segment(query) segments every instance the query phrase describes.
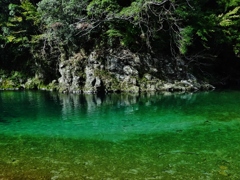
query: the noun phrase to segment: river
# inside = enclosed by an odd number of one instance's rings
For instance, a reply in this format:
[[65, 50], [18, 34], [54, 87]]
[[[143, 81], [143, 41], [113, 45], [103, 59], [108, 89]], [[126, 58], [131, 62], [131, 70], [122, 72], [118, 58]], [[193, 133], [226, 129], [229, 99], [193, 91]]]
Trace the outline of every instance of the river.
[[166, 180], [179, 179], [240, 179], [240, 91], [234, 90], [223, 90], [219, 91], [190, 93], [148, 93], [139, 95], [135, 94], [79, 95], [39, 91], [0, 91], [0, 180], [26, 180], [39, 179], [54, 180], [59, 179], [64, 180], [101, 179], [108, 180], [143, 179], [147, 180], [160, 179]]

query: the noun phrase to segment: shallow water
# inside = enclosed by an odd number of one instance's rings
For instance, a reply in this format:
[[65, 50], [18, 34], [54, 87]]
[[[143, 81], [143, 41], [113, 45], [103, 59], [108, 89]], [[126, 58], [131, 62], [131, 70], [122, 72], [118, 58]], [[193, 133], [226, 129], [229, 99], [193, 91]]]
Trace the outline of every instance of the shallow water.
[[93, 95], [70, 95], [36, 91], [23, 91], [19, 92], [9, 91], [0, 91], [0, 179], [5, 180], [52, 179], [50, 180], [60, 179], [65, 180], [98, 179], [144, 179], [148, 180], [157, 179], [240, 179], [240, 91], [220, 91], [180, 94], [145, 94], [141, 95], [121, 94], [114, 94], [101, 96]]

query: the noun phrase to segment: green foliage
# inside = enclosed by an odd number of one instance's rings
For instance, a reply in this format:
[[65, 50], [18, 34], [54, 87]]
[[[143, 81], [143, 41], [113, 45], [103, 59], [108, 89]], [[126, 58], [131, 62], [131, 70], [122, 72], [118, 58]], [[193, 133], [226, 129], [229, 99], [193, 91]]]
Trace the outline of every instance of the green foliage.
[[2, 18], [0, 23], [1, 27], [0, 39], [1, 47], [0, 51], [5, 53], [0, 58], [1, 64], [1, 68], [5, 68], [15, 70], [23, 70], [27, 68], [29, 73], [29, 65], [31, 66], [34, 64], [29, 62], [32, 58], [30, 51], [31, 47], [34, 45], [31, 40], [33, 36], [39, 33], [38, 26], [40, 18], [36, 8], [29, 0], [24, 0], [20, 1], [14, 1], [8, 2], [10, 1], [4, 3], [4, 9], [6, 14], [1, 14], [2, 17], [5, 17], [7, 14], [7, 18]]
[[[114, 24], [114, 23], [109, 26], [108, 28], [109, 28], [106, 32], [108, 41], [108, 45], [112, 46], [116, 48], [116, 45], [119, 46], [130, 48], [134, 51], [136, 49], [135, 45], [136, 41], [140, 38], [136, 36], [140, 33], [140, 30], [132, 25], [133, 24], [129, 24], [124, 21], [119, 21], [117, 25]], [[120, 44], [115, 44], [118, 43]]]
[[113, 37], [122, 37], [123, 36], [119, 30], [114, 29], [110, 29], [107, 31], [106, 32], [109, 38], [110, 36], [110, 38]]
[[133, 2], [132, 1], [131, 6], [123, 8], [122, 9], [119, 13], [118, 15], [121, 17], [121, 16], [124, 17], [133, 17], [135, 21], [138, 21], [140, 17], [139, 17], [141, 12], [144, 8], [143, 5], [144, 1], [142, 0], [138, 0]]
[[1, 81], [0, 82], [0, 88], [3, 89], [13, 89], [18, 88], [26, 81], [26, 77], [22, 72], [16, 71], [9, 72], [2, 70], [0, 70]]
[[116, 29], [110, 28], [112, 29], [107, 30], [106, 33], [108, 37], [108, 42], [110, 46], [114, 46], [114, 42], [116, 39], [120, 39], [123, 35], [122, 32]]
[[240, 56], [240, 39], [239, 32], [240, 16], [240, 6], [237, 6], [225, 13], [223, 13], [218, 16], [219, 20], [219, 24], [222, 28], [222, 32], [224, 33], [226, 42], [227, 42], [233, 46], [234, 53], [238, 56]]
[[100, 18], [102, 18], [108, 15], [112, 15], [117, 12], [119, 11], [120, 7], [117, 3], [116, 0], [92, 0], [87, 7], [87, 11], [89, 16]]
[[34, 6], [29, 0], [25, 0], [21, 2], [20, 8], [22, 8], [23, 12], [22, 10], [22, 15], [24, 16], [26, 20], [32, 22], [34, 26], [38, 26], [40, 22], [40, 17], [41, 19], [40, 15], [37, 10], [36, 6]]
[[217, 2], [220, 7], [222, 7], [222, 9], [221, 13], [227, 13], [225, 12], [229, 11], [229, 9], [239, 6], [239, 2], [240, 4], [239, 0], [218, 0]]
[[236, 7], [232, 10], [225, 14], [221, 14], [218, 16], [220, 19], [220, 26], [226, 27], [228, 26], [237, 25], [238, 21], [239, 21], [240, 15], [238, 12], [240, 8], [240, 6], [239, 6], [237, 7]]
[[179, 50], [181, 54], [186, 54], [187, 52], [188, 45], [189, 47], [192, 43], [193, 29], [194, 28], [190, 26], [186, 26], [188, 27], [183, 28], [181, 32], [180, 31], [181, 37], [181, 38], [179, 42]]
[[29, 78], [25, 84], [25, 88], [28, 89], [39, 89], [45, 85], [42, 84], [44, 84], [42, 80], [37, 77], [31, 78], [33, 79]]
[[39, 11], [41, 17], [41, 21], [43, 24], [42, 28], [45, 36], [41, 36], [46, 40], [50, 42], [52, 42], [64, 44], [74, 43], [75, 39], [75, 35], [78, 33], [76, 28], [75, 23], [79, 21], [79, 19], [82, 19], [86, 13], [86, 4], [87, 0], [61, 0], [63, 1], [55, 0], [42, 0], [42, 1], [38, 3], [38, 13]]
[[[181, 33], [180, 44], [179, 49], [182, 54], [186, 53], [187, 51], [186, 47], [191, 47], [191, 51], [207, 51], [213, 54], [220, 51], [215, 48], [221, 47], [224, 44], [228, 43], [228, 46], [234, 45], [237, 39], [238, 34], [237, 30], [239, 25], [239, 8], [240, 2], [237, 0], [220, 0], [215, 2], [207, 0], [201, 1], [202, 2], [195, 0], [188, 3], [184, 2], [180, 3], [176, 10], [176, 12], [182, 20], [183, 30]], [[186, 37], [189, 37], [185, 31], [187, 27], [191, 27], [191, 31], [190, 35], [192, 40], [191, 41]]]
[[23, 0], [22, 2], [21, 0], [21, 4], [14, 4], [10, 3], [8, 6], [9, 12], [9, 16], [7, 21], [5, 21], [2, 27], [2, 33], [1, 37], [5, 42], [6, 43], [18, 44], [18, 46], [23, 46], [21, 47], [27, 46], [27, 44], [31, 38], [31, 34], [32, 35], [37, 33], [37, 26], [35, 25], [39, 24], [40, 20], [39, 13], [38, 15], [36, 7], [27, 0]]
[[176, 56], [196, 54], [200, 51], [215, 55], [216, 52], [220, 52], [222, 47], [232, 48], [236, 56], [240, 56], [240, 38], [239, 34], [240, 14], [240, 0], [221, 0], [217, 1], [205, 0], [196, 0], [188, 1], [184, 0], [174, 1], [152, 0], [129, 0], [126, 6], [117, 0], [42, 0], [36, 5], [29, 0], [24, 0], [20, 1], [14, 0], [1, 0], [0, 5], [0, 50], [1, 66], [11, 67], [15, 70], [25, 65], [35, 67], [36, 72], [43, 74], [47, 73], [56, 78], [58, 61], [62, 60], [66, 60], [74, 53], [78, 51], [82, 48], [89, 51], [93, 48], [124, 48], [139, 52], [140, 49], [145, 52], [156, 53], [165, 53], [169, 55]]

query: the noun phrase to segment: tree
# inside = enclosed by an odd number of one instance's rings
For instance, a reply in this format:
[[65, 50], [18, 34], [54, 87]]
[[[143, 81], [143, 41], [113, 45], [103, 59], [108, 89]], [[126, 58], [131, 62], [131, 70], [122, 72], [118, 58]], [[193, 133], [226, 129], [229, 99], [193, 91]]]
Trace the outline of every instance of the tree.
[[234, 53], [239, 57], [240, 57], [240, 41], [239, 30], [238, 32], [240, 25], [240, 6], [236, 6], [238, 7], [233, 7], [233, 9], [224, 14], [223, 13], [218, 16], [219, 20], [219, 24], [222, 28], [223, 34], [224, 32], [226, 42], [233, 46]]
[[18, 1], [16, 4], [7, 2], [5, 2], [5, 8], [2, 8], [6, 11], [2, 15], [1, 33], [0, 37], [1, 43], [1, 51], [4, 51], [4, 56], [1, 57], [1, 67], [6, 68], [10, 70], [20, 70], [24, 68], [29, 68], [29, 62], [31, 58], [30, 49], [33, 45], [32, 40], [34, 36], [38, 34], [38, 24], [40, 23], [38, 14], [35, 6], [28, 0], [24, 0], [19, 3]]
[[208, 65], [224, 54], [233, 54], [233, 56], [240, 56], [239, 19], [240, 4], [239, 0], [181, 0], [177, 1], [171, 0], [60, 0], [41, 0], [39, 3], [28, 0], [16, 1], [2, 0], [0, 3], [0, 13], [1, 35], [0, 33], [1, 52], [11, 52], [9, 53], [1, 53], [1, 67], [6, 67], [10, 69], [17, 69], [24, 64], [36, 68], [33, 70], [47, 79], [49, 77], [57, 78], [58, 74], [57, 71], [59, 61], [68, 60], [70, 56], [82, 49], [88, 52], [98, 48], [102, 51], [110, 49], [128, 49], [134, 52], [156, 54], [160, 53], [170, 56], [174, 59], [182, 58], [190, 64], [194, 64], [201, 72], [205, 71], [202, 67]]

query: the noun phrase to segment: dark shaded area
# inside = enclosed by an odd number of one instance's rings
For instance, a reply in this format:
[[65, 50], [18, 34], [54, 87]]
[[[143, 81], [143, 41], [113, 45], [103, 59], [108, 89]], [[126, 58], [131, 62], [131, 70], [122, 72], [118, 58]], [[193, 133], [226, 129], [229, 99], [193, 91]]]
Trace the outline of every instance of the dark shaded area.
[[117, 2], [120, 6], [125, 7], [127, 7], [131, 5], [132, 1], [130, 0], [117, 0]]
[[0, 117], [0, 124], [9, 124], [9, 121], [2, 117]]
[[204, 71], [212, 76], [208, 78], [212, 80], [211, 84], [218, 88], [227, 88], [240, 87], [240, 71], [239, 73], [240, 65], [240, 58], [237, 57], [234, 52], [232, 46], [231, 46], [227, 44], [221, 44], [223, 45], [219, 46], [219, 50], [216, 59], [207, 67], [205, 67]]

